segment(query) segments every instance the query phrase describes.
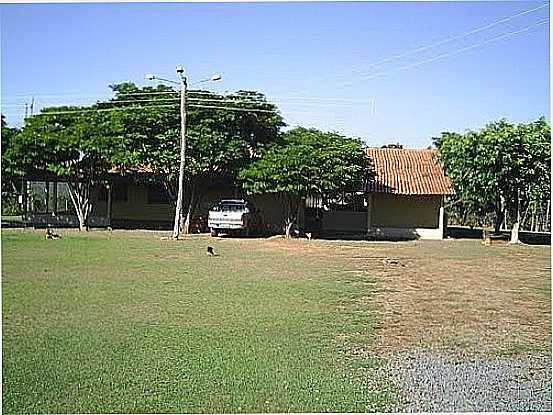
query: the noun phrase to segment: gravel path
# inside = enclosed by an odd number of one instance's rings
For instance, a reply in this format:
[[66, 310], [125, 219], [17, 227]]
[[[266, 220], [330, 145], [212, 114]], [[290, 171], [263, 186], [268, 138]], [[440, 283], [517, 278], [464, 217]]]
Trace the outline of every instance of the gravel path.
[[378, 369], [376, 376], [385, 376], [392, 380], [400, 392], [403, 405], [394, 410], [403, 412], [482, 412], [486, 411], [551, 412], [552, 407], [551, 356], [545, 357], [485, 358], [455, 358], [432, 352], [416, 352], [416, 353], [397, 355], [388, 360], [386, 365]]

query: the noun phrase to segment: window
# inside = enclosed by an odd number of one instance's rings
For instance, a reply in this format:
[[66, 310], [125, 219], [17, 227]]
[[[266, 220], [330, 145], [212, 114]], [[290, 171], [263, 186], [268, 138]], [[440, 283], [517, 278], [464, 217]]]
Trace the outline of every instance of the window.
[[367, 211], [367, 208], [363, 193], [359, 192], [345, 192], [336, 196], [334, 199], [329, 201], [328, 206], [330, 211], [347, 211], [360, 212]]
[[255, 208], [254, 208], [252, 204], [239, 203], [235, 203], [223, 202], [224, 203], [220, 203], [211, 209], [214, 211], [229, 212], [243, 212], [247, 209], [251, 212], [253, 212]]
[[169, 195], [166, 190], [164, 186], [160, 184], [149, 184], [147, 192], [147, 204], [169, 204], [170, 200]]
[[[112, 202], [128, 202], [128, 185], [125, 183], [113, 183], [112, 186], [112, 195], [111, 193]], [[104, 186], [99, 187], [98, 200], [101, 201], [107, 201], [107, 195], [108, 189]]]

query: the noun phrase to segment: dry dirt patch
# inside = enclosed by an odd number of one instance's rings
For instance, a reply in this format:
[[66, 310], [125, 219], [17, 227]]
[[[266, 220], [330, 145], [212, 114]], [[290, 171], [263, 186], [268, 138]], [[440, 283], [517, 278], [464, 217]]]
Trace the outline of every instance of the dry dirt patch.
[[474, 240], [423, 241], [396, 243], [384, 243], [332, 241], [317, 241], [273, 239], [262, 243], [260, 248], [286, 250], [307, 255], [331, 255], [344, 264], [344, 271], [358, 279], [376, 278], [376, 282], [361, 301], [367, 312], [378, 312], [379, 323], [371, 350], [361, 351], [368, 354], [386, 356], [401, 351], [420, 348], [452, 351], [473, 354], [515, 354], [531, 352], [550, 353], [551, 335], [550, 248], [542, 246], [503, 246], [487, 247]]

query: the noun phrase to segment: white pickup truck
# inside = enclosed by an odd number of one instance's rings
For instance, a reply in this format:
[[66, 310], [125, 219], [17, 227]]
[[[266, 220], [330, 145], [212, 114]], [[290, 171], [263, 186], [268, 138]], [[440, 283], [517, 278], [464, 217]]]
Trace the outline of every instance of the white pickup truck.
[[242, 199], [227, 199], [221, 201], [209, 211], [208, 218], [208, 227], [210, 228], [211, 236], [218, 236], [219, 233], [238, 233], [246, 236], [252, 233], [260, 231], [260, 217], [254, 205]]

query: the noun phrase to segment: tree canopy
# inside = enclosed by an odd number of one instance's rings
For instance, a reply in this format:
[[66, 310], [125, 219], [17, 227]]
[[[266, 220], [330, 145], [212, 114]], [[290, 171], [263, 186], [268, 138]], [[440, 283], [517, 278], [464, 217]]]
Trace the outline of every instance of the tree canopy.
[[298, 221], [299, 208], [302, 198], [313, 195], [331, 198], [343, 191], [363, 189], [364, 182], [372, 177], [370, 161], [364, 150], [360, 140], [345, 137], [335, 133], [327, 133], [314, 129], [296, 128], [283, 134], [283, 143], [271, 148], [258, 160], [241, 171], [239, 176], [245, 190], [250, 194], [264, 194], [271, 193], [278, 194], [284, 199], [286, 212], [285, 231], [289, 237], [291, 227]]
[[18, 129], [9, 127], [6, 122], [3, 113], [1, 116], [1, 148], [2, 166], [1, 170], [2, 180], [2, 197], [5, 203], [7, 197], [12, 196], [17, 193], [18, 183], [17, 165], [18, 161], [13, 151], [11, 150], [14, 144], [14, 137], [18, 134]]
[[[275, 105], [267, 101], [263, 94], [251, 91], [242, 91], [223, 95], [201, 90], [192, 90], [188, 92], [187, 117], [187, 144], [185, 170], [185, 192], [184, 209], [186, 220], [182, 230], [186, 233], [190, 224], [190, 219], [211, 181], [218, 179], [234, 179], [240, 169], [252, 161], [254, 155], [262, 153], [264, 148], [279, 142], [279, 132], [284, 123]], [[121, 141], [133, 148], [132, 156], [121, 165], [123, 170], [137, 172], [146, 170], [150, 173], [145, 178], [163, 183], [172, 201], [176, 202], [178, 172], [180, 153], [180, 130], [179, 93], [172, 88], [165, 86], [139, 88], [131, 82], [112, 86], [116, 96], [108, 102], [101, 104], [103, 108], [127, 106], [129, 111], [114, 111], [112, 115], [122, 127]]]
[[494, 229], [498, 233], [506, 211], [518, 218], [521, 211], [527, 208], [530, 202], [537, 200], [548, 200], [550, 196], [550, 128], [543, 117], [533, 123], [514, 125], [504, 120], [490, 123], [478, 131], [468, 131], [464, 134], [445, 132], [434, 140], [447, 173], [454, 185], [458, 197], [473, 211], [479, 214], [494, 213]]
[[126, 149], [116, 137], [120, 131], [120, 126], [113, 122], [108, 112], [97, 111], [97, 107], [64, 107], [48, 107], [37, 115], [26, 119], [24, 128], [15, 137], [9, 151], [13, 159], [17, 159], [17, 174], [25, 174], [36, 172], [52, 173], [58, 177], [67, 180], [70, 195], [77, 213], [81, 229], [86, 229], [92, 208], [91, 196], [92, 186], [108, 179], [108, 171], [122, 159]]
[[[106, 102], [100, 102], [88, 107], [53, 107], [44, 109], [40, 114], [26, 119], [24, 127], [5, 148], [9, 148], [7, 160], [17, 160], [16, 172], [22, 174], [37, 171], [49, 172], [68, 180], [71, 194], [82, 229], [86, 228], [92, 207], [90, 195], [93, 186], [109, 179], [108, 171], [115, 167], [120, 174], [132, 175], [137, 179], [164, 183], [170, 197], [175, 202], [180, 151], [180, 125], [179, 92], [165, 86], [139, 88], [130, 82], [111, 86], [115, 96]], [[187, 230], [190, 218], [209, 183], [218, 178], [234, 179], [240, 168], [252, 161], [254, 156], [262, 153], [264, 147], [273, 145], [280, 140], [279, 132], [284, 123], [275, 105], [267, 101], [263, 94], [250, 91], [239, 91], [233, 94], [219, 95], [207, 91], [193, 90], [188, 93], [187, 119], [186, 188], [185, 209], [187, 221], [185, 231]], [[3, 134], [3, 143], [11, 135]]]
[[401, 149], [405, 148], [403, 146], [403, 145], [398, 142], [396, 143], [387, 144], [382, 146], [380, 147], [382, 148]]

